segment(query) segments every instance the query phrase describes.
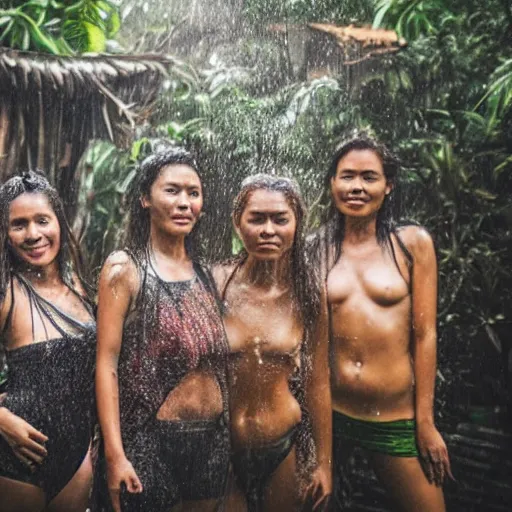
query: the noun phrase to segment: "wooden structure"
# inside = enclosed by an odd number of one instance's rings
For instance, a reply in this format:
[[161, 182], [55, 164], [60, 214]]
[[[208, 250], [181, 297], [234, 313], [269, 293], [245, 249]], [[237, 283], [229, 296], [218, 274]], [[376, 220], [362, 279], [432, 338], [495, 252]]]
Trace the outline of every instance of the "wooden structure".
[[172, 62], [170, 58], [155, 55], [125, 56], [92, 55], [76, 58], [55, 56], [0, 48], [0, 182], [11, 175], [29, 168], [38, 168], [46, 172], [51, 182], [56, 186], [68, 207], [72, 210], [76, 197], [78, 178], [75, 174], [76, 165], [91, 139], [109, 139], [120, 145], [125, 145], [130, 141], [136, 121], [143, 120], [159, 91], [168, 67]]
[[349, 67], [361, 67], [362, 63], [372, 61], [376, 57], [392, 54], [406, 47], [407, 43], [392, 30], [374, 29], [368, 27], [342, 26], [318, 23], [311, 23], [306, 25], [286, 24], [275, 24], [268, 27], [270, 33], [286, 42], [291, 63], [295, 77], [299, 79], [311, 79], [326, 75], [340, 75]]

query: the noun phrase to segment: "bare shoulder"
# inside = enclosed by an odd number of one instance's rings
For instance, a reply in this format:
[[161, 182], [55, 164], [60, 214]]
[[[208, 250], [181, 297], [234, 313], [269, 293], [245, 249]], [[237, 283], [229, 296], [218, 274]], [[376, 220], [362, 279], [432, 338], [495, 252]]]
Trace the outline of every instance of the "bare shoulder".
[[122, 250], [111, 253], [106, 260], [101, 271], [99, 280], [100, 286], [105, 285], [113, 287], [122, 287], [134, 292], [138, 285], [138, 270], [134, 261], [127, 252]]
[[433, 257], [435, 260], [435, 254], [434, 243], [431, 235], [425, 227], [414, 225], [399, 227], [398, 232], [400, 238], [410, 252], [415, 261], [425, 261], [425, 260]]
[[219, 290], [223, 289], [227, 281], [235, 268], [235, 264], [231, 262], [222, 262], [224, 263], [219, 263], [212, 265], [211, 270], [212, 275], [214, 279], [216, 285]]

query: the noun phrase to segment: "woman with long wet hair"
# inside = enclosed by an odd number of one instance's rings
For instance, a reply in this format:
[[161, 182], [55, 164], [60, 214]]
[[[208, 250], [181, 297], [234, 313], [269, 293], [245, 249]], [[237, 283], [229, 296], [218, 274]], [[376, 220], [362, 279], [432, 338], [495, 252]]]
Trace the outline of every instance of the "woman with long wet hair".
[[332, 203], [328, 218], [315, 240], [326, 275], [328, 301], [330, 308], [330, 350], [334, 448], [341, 461], [349, 446], [356, 444], [367, 450], [374, 470], [395, 504], [393, 510], [410, 511], [443, 511], [445, 507], [441, 485], [446, 475], [451, 475], [446, 446], [434, 423], [433, 405], [436, 368], [436, 329], [437, 265], [433, 242], [427, 231], [419, 226], [398, 226], [395, 221], [398, 162], [382, 144], [367, 136], [359, 136], [341, 145], [334, 154], [325, 183]]
[[104, 441], [104, 467], [98, 470], [99, 477], [106, 471], [109, 495], [98, 493], [97, 509], [131, 512], [168, 512], [177, 507], [182, 511], [215, 511], [223, 504], [230, 452], [226, 375], [227, 346], [214, 285], [207, 271], [193, 259], [191, 239], [192, 232], [202, 213], [203, 190], [197, 164], [191, 154], [180, 148], [168, 148], [152, 155], [142, 162], [129, 198], [129, 218], [126, 249], [109, 256], [100, 274], [98, 312], [97, 395], [99, 418]]
[[90, 451], [94, 413], [94, 397], [95, 325], [87, 286], [82, 277], [79, 249], [66, 220], [62, 203], [55, 189], [39, 174], [30, 172], [9, 179], [0, 189], [0, 316], [2, 348], [7, 365], [7, 380], [3, 387], [0, 402], [0, 512], [7, 512], [82, 512], [87, 508], [92, 478]]
[[[327, 351], [327, 309], [314, 274], [306, 265], [304, 249], [304, 206], [296, 183], [286, 178], [262, 174], [246, 178], [234, 202], [233, 224], [245, 248], [235, 261], [215, 268], [214, 273], [225, 309], [224, 320], [229, 346], [229, 388], [234, 478], [241, 502], [231, 510], [247, 510], [251, 512], [277, 511], [318, 510], [326, 505], [331, 489], [331, 415]], [[306, 415], [313, 442], [313, 454], [298, 450], [299, 445], [305, 446], [299, 437]], [[306, 492], [308, 504], [304, 505], [300, 482], [304, 478], [309, 487]], [[308, 464], [309, 455], [317, 455], [315, 465]]]

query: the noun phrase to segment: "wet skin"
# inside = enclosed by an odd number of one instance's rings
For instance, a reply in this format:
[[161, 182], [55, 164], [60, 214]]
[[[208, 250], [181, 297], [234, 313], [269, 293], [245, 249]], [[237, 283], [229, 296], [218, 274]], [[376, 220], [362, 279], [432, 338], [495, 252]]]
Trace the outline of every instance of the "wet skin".
[[[290, 285], [289, 254], [294, 242], [296, 223], [295, 215], [284, 195], [279, 192], [258, 189], [250, 193], [239, 222], [234, 224], [248, 255], [230, 282], [225, 295], [226, 312], [224, 322], [231, 352], [230, 363], [230, 404], [233, 450], [264, 447], [281, 438], [300, 422], [301, 410], [289, 387], [289, 379], [298, 367], [304, 328], [292, 299]], [[318, 466], [311, 477], [311, 483], [307, 492], [308, 510], [313, 509], [331, 493], [330, 461], [331, 445], [330, 416], [330, 397], [328, 381], [327, 348], [327, 317], [325, 305], [320, 316], [311, 355], [312, 365], [311, 377], [305, 385], [307, 407], [312, 418], [313, 436], [317, 449]], [[265, 511], [299, 511], [301, 499], [297, 474], [295, 446], [268, 480], [263, 497]], [[221, 291], [234, 269], [232, 264], [214, 269], [214, 276]], [[229, 510], [243, 510], [243, 499]]]
[[[11, 249], [27, 265], [24, 274], [41, 296], [72, 317], [84, 323], [92, 320], [80, 299], [60, 280], [56, 258], [60, 249], [60, 226], [54, 211], [45, 195], [40, 193], [24, 193], [12, 201], [9, 208], [8, 242]], [[47, 319], [30, 313], [29, 298], [14, 279], [14, 290], [8, 289], [0, 311], [0, 328], [3, 329], [11, 306], [12, 292], [14, 296], [14, 305], [9, 327], [4, 334], [4, 348], [8, 350], [62, 336]], [[12, 447], [19, 459], [30, 467], [43, 461], [47, 454], [44, 444], [47, 439], [45, 434], [38, 431], [21, 418], [2, 408], [0, 398], [0, 426], [3, 436]], [[71, 480], [52, 501], [45, 510], [52, 512], [76, 511], [86, 509], [92, 478], [92, 466], [89, 452], [82, 464]], [[45, 501], [44, 491], [33, 485], [0, 477], [0, 494], [5, 498], [0, 505], [0, 512], [38, 511], [43, 509]], [[75, 284], [77, 291], [84, 293], [77, 279]]]
[[[117, 368], [122, 339], [124, 324], [129, 322], [132, 309], [140, 287], [139, 274], [134, 262], [122, 251], [109, 256], [101, 272], [99, 284], [97, 372], [96, 376], [99, 418], [105, 441], [105, 452], [108, 469], [108, 484], [115, 511], [120, 511], [119, 492], [123, 483], [131, 494], [143, 492], [143, 487], [124, 451], [120, 430]], [[140, 198], [141, 204], [150, 213], [150, 245], [152, 262], [160, 278], [165, 281], [185, 281], [194, 278], [193, 265], [185, 250], [184, 241], [199, 219], [203, 203], [201, 182], [195, 170], [183, 164], [172, 164], [162, 168], [151, 187], [149, 195]], [[208, 370], [197, 370], [188, 374], [170, 393], [157, 412], [157, 419], [167, 421], [207, 419], [217, 418], [222, 412], [222, 399], [218, 383]], [[199, 510], [214, 510], [218, 500], [205, 500], [180, 504], [180, 510], [194, 511]]]
[[436, 360], [436, 317], [437, 267], [432, 241], [426, 231], [415, 226], [404, 227], [398, 233], [413, 257], [413, 276], [394, 234], [391, 239], [398, 262], [398, 269], [390, 250], [376, 243], [376, 215], [392, 188], [386, 179], [380, 157], [371, 150], [352, 150], [338, 162], [336, 175], [331, 179], [331, 193], [337, 209], [345, 216], [345, 233], [341, 256], [327, 275], [327, 292], [331, 310], [331, 390], [334, 410], [363, 420], [386, 421], [416, 418], [417, 438], [423, 469], [417, 458], [404, 458], [378, 454], [370, 456], [381, 481], [394, 499], [398, 510], [431, 511], [444, 511], [442, 490], [429, 483], [441, 484], [445, 474], [450, 472], [446, 447], [433, 422], [433, 394]]
[[[359, 418], [385, 421], [414, 417], [413, 373], [410, 354], [410, 328], [411, 302], [408, 287], [408, 273], [401, 249], [395, 248], [402, 276], [397, 268], [390, 253], [382, 250], [375, 237], [368, 237], [363, 242], [349, 243], [346, 239], [342, 249], [342, 256], [330, 271], [327, 280], [328, 299], [332, 310], [331, 374], [333, 409]], [[376, 215], [391, 187], [386, 180], [380, 159], [372, 150], [350, 151], [338, 164], [336, 176], [331, 180], [331, 191], [336, 207], [356, 227], [370, 219], [374, 224]]]
[[[333, 409], [358, 418], [385, 421], [410, 418], [414, 418], [414, 381], [410, 350], [410, 319], [411, 303], [407, 284], [396, 268], [391, 255], [383, 252], [376, 242], [367, 246], [364, 251], [344, 248], [343, 256], [330, 272], [327, 283], [332, 315], [332, 330], [331, 351], [332, 355], [331, 376]], [[407, 277], [407, 268], [400, 254], [400, 248], [396, 248], [397, 257], [401, 262], [402, 270]]]
[[[298, 350], [302, 341], [303, 328], [294, 311], [288, 288], [277, 283], [269, 286], [257, 280], [252, 282], [242, 268], [228, 286], [226, 297], [227, 309], [224, 321], [231, 353], [230, 364], [230, 400], [233, 444], [235, 449], [250, 446], [264, 446], [280, 438], [299, 422], [301, 417], [300, 406], [290, 392], [288, 381], [298, 363]], [[293, 212], [281, 193], [258, 190], [252, 193], [240, 220], [237, 230], [253, 262], [261, 269], [262, 274], [276, 262], [285, 258], [293, 243], [296, 223]], [[224, 275], [228, 275], [232, 269], [225, 269]]]
[[[202, 186], [199, 177], [195, 171], [186, 165], [174, 164], [162, 169], [151, 188], [150, 197], [142, 197], [142, 204], [150, 211], [151, 221], [152, 241], [162, 237], [171, 244], [189, 234], [199, 219], [203, 204]], [[222, 413], [222, 402], [219, 388], [214, 376], [206, 371], [196, 371], [189, 373], [169, 395], [158, 412], [157, 419], [176, 420], [214, 419]], [[166, 257], [165, 246], [160, 250], [153, 250], [154, 261], [159, 277], [165, 281], [185, 281], [195, 276], [190, 259], [177, 265], [172, 259]]]
[[[17, 197], [10, 205], [9, 228], [9, 241], [11, 249], [27, 264], [26, 276], [32, 283], [39, 294], [44, 298], [72, 317], [82, 322], [87, 322], [91, 319], [82, 302], [58, 277], [56, 260], [60, 246], [60, 227], [56, 216], [45, 195], [25, 193]], [[14, 280], [15, 305], [12, 314], [10, 327], [6, 337], [5, 349], [11, 350], [34, 342], [60, 337], [60, 334], [49, 321], [43, 321], [39, 315], [29, 316], [30, 306], [28, 298], [22, 291], [18, 283]], [[0, 320], [3, 327], [10, 306], [11, 296], [9, 290], [4, 301]], [[53, 274], [54, 278], [50, 281], [38, 279], [38, 275]]]
[[237, 282], [231, 282], [232, 291], [228, 291], [227, 297], [229, 309], [225, 319], [225, 325], [231, 351], [230, 366], [230, 394], [233, 449], [248, 447], [265, 446], [279, 439], [300, 421], [301, 413], [299, 405], [289, 390], [288, 382], [294, 371], [298, 360], [297, 350], [300, 345], [302, 336], [302, 327], [294, 318], [293, 311], [286, 291], [274, 290], [265, 291], [252, 287], [237, 288]]

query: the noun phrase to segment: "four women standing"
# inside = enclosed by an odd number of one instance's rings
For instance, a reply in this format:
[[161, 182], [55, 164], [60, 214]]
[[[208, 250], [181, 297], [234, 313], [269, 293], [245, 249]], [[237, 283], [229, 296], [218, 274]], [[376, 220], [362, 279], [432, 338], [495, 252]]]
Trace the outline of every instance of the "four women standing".
[[[435, 257], [430, 237], [418, 227], [395, 230], [389, 215], [389, 197], [393, 189], [394, 169], [384, 148], [369, 139], [357, 139], [336, 153], [328, 180], [334, 204], [331, 217], [316, 238], [324, 280], [306, 261], [304, 242], [304, 207], [296, 184], [287, 178], [256, 174], [245, 181], [234, 203], [233, 223], [245, 249], [234, 261], [208, 269], [197, 261], [197, 226], [202, 213], [203, 190], [197, 165], [189, 153], [179, 148], [166, 149], [143, 161], [129, 200], [130, 213], [125, 249], [108, 257], [99, 279], [96, 387], [98, 412], [103, 440], [96, 468], [93, 510], [136, 511], [232, 511], [264, 512], [327, 509], [331, 490], [331, 391], [334, 414], [335, 452], [343, 451], [354, 441], [369, 449], [377, 472], [402, 510], [444, 510], [440, 485], [449, 468], [446, 448], [433, 423], [432, 409], [435, 368]], [[76, 296], [75, 310], [64, 312], [35, 291], [30, 272], [41, 267], [40, 246], [31, 232], [18, 242], [11, 230], [3, 253], [17, 255], [25, 274], [10, 263], [10, 289], [2, 280], [2, 324], [14, 334], [4, 336], [4, 347], [19, 351], [15, 340], [25, 340], [24, 326], [12, 323], [12, 304], [16, 299], [26, 311], [37, 311], [48, 340], [46, 322], [67, 340], [88, 329], [79, 310], [87, 307], [77, 271], [62, 284]], [[8, 384], [0, 412], [0, 432], [10, 443], [3, 450], [29, 465], [20, 473], [0, 465], [0, 490], [7, 486], [16, 504], [21, 491], [10, 479], [34, 483], [35, 510], [42, 510], [58, 494], [69, 475], [62, 469], [58, 484], [29, 478], [34, 461], [43, 467], [51, 453], [46, 431], [67, 430], [60, 425], [32, 424], [22, 407], [16, 410], [15, 389], [23, 387], [17, 375], [17, 359], [8, 351]], [[68, 427], [66, 435], [76, 436], [87, 426], [86, 454], [89, 447], [92, 406], [86, 395], [92, 381], [92, 362], [78, 383], [73, 375], [65, 375], [70, 414], [81, 415], [80, 427]], [[90, 482], [90, 460], [74, 469], [86, 484]], [[16, 421], [29, 441], [21, 446], [11, 432]], [[8, 223], [30, 225], [31, 219], [20, 221], [11, 203]], [[42, 416], [48, 404], [32, 389]], [[61, 259], [54, 264], [56, 273], [70, 265]], [[31, 356], [20, 362], [30, 374]], [[31, 510], [0, 505], [0, 511]], [[32, 314], [32, 340], [38, 331]], [[85, 457], [74, 442], [68, 445]], [[54, 352], [66, 356], [65, 347]]]

